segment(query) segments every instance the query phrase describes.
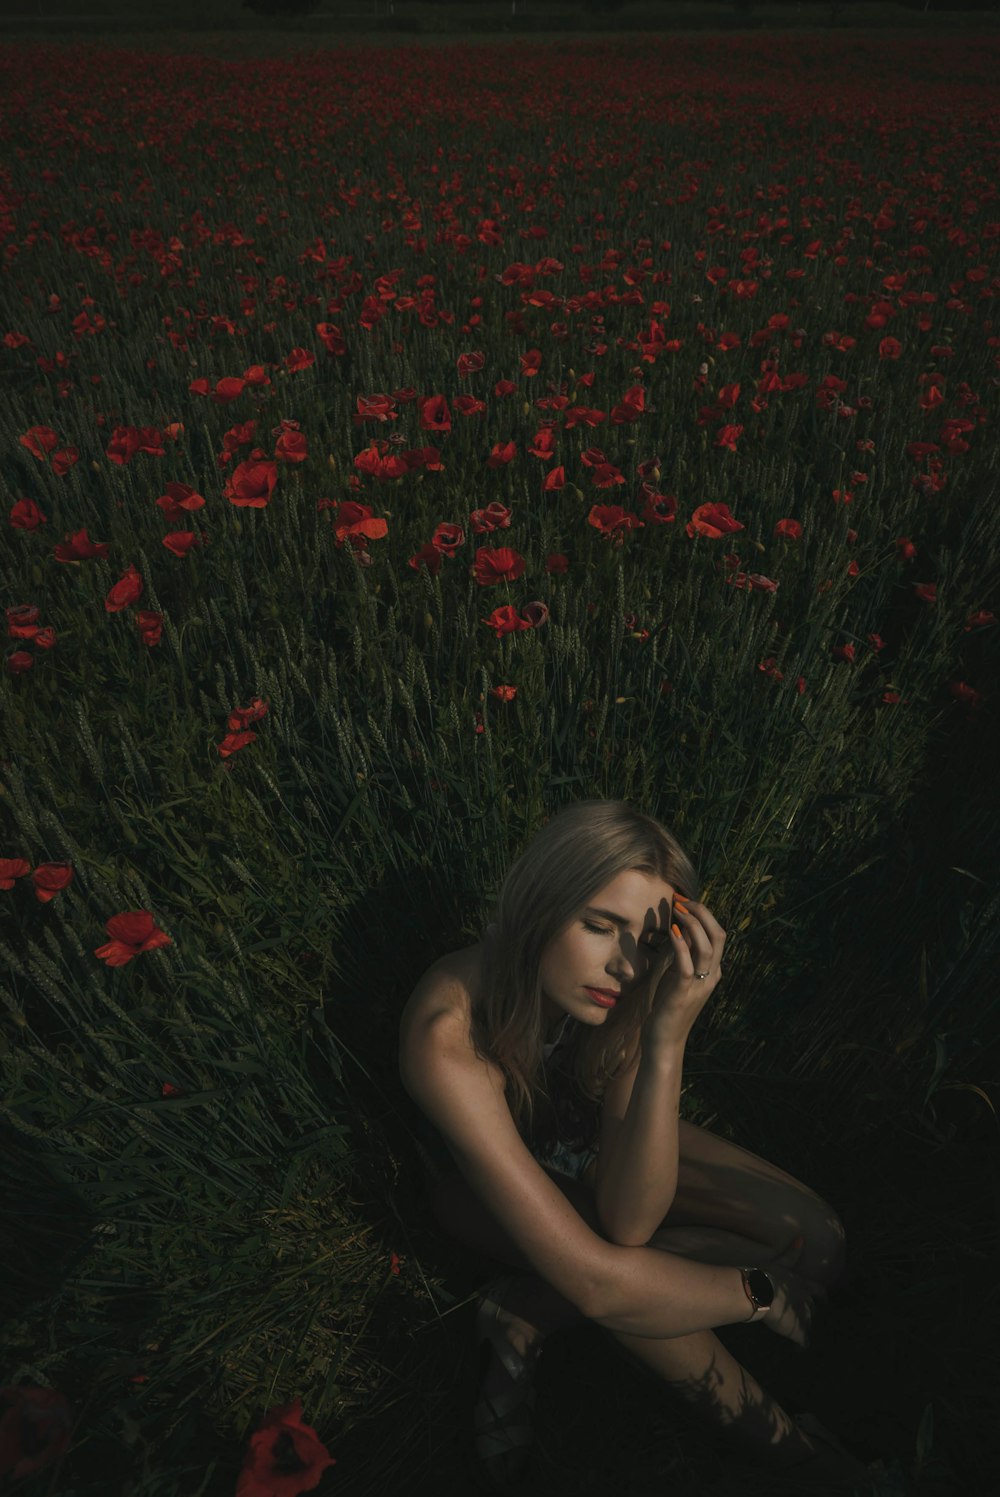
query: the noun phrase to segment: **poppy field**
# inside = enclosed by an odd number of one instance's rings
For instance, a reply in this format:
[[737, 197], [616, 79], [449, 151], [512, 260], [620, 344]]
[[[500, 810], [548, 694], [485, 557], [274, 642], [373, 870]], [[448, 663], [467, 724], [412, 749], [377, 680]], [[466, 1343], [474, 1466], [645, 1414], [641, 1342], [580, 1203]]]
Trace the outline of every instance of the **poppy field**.
[[[0, 680], [0, 1167], [22, 1223], [8, 1244], [0, 1393], [0, 1471], [29, 1492], [175, 1497], [476, 1489], [457, 1455], [465, 1323], [448, 1315], [489, 1271], [437, 1242], [422, 1211], [395, 1050], [399, 1008], [437, 956], [475, 941], [508, 865], [547, 812], [584, 795], [627, 799], [660, 817], [692, 852], [728, 936], [726, 982], [699, 1025], [682, 1112], [800, 1173], [843, 1209], [864, 1281], [817, 1335], [811, 1396], [835, 1395], [883, 1462], [887, 1493], [986, 1490], [980, 1300], [955, 1308], [940, 1268], [986, 1287], [997, 1222], [972, 1201], [968, 1160], [995, 1128], [995, 1091], [978, 1053], [996, 1035], [997, 811], [982, 788], [995, 771], [1000, 667], [998, 134], [1000, 39], [783, 33], [530, 44], [355, 47], [246, 58], [51, 44], [0, 45], [0, 563], [7, 637]], [[696, 1493], [717, 1460], [710, 1436], [672, 1420], [630, 1475]], [[545, 1490], [604, 1491], [597, 1431], [559, 1446]], [[634, 1386], [612, 1394], [601, 1415], [621, 1430], [657, 1397]], [[904, 1369], [892, 1394], [882, 1388], [884, 1358]], [[772, 1099], [803, 1107], [794, 1128]], [[907, 1310], [892, 1309], [905, 1262]]]

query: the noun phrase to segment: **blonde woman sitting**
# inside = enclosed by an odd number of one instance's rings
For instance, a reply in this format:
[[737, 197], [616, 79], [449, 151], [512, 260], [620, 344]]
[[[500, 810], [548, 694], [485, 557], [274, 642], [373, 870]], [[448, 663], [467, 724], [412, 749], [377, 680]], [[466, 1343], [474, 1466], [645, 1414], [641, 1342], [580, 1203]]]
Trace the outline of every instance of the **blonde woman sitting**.
[[835, 1210], [808, 1187], [758, 1156], [678, 1117], [684, 1050], [692, 1026], [721, 979], [726, 933], [711, 910], [694, 896], [700, 884], [691, 861], [667, 828], [624, 801], [584, 800], [551, 817], [508, 871], [484, 941], [441, 958], [422, 976], [401, 1017], [400, 1078], [413, 1101], [432, 1213], [447, 1235], [519, 1271], [494, 1282], [481, 1298], [476, 1322], [483, 1352], [474, 1446], [494, 1485], [504, 1491], [524, 1471], [530, 1447], [534, 1364], [548, 1333], [587, 1320], [605, 1329], [621, 1348], [714, 1422], [732, 1444], [774, 1469], [795, 1467], [806, 1492], [812, 1472], [867, 1491], [868, 1473], [811, 1414], [792, 1420], [713, 1334], [717, 1327], [747, 1322], [806, 1346], [815, 1301], [843, 1276], [844, 1232]]

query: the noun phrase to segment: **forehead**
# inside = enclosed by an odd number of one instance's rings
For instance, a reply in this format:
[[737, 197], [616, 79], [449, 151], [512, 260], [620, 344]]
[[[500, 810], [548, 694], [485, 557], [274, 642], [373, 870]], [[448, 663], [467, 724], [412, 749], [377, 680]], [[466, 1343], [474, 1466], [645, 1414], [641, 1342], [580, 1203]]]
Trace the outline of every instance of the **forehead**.
[[599, 907], [625, 917], [628, 922], [639, 926], [657, 924], [664, 913], [668, 913], [674, 894], [674, 886], [656, 876], [644, 874], [637, 870], [627, 870], [608, 883], [588, 900], [588, 908]]

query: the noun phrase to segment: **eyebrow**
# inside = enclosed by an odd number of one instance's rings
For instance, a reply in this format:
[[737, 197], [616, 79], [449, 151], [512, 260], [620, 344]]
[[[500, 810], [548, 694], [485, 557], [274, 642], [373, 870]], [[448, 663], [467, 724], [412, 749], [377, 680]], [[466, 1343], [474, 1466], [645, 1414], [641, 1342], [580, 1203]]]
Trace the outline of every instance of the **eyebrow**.
[[[608, 910], [597, 907], [587, 906], [587, 912], [599, 915], [612, 921], [621, 927], [626, 928], [630, 928], [630, 922], [622, 916]], [[659, 932], [662, 928], [658, 926], [647, 926], [644, 930]]]

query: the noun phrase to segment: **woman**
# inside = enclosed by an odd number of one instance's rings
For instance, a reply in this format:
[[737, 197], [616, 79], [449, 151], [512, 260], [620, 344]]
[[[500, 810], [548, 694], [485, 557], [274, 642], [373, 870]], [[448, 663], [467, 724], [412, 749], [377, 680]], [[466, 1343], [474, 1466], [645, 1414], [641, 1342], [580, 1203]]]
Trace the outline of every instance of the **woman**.
[[860, 1484], [868, 1473], [809, 1414], [792, 1421], [715, 1337], [713, 1327], [755, 1320], [805, 1346], [814, 1299], [842, 1277], [844, 1234], [837, 1215], [820, 1197], [774, 1165], [678, 1117], [684, 1047], [693, 1023], [720, 980], [726, 933], [706, 905], [692, 897], [700, 885], [695, 868], [670, 831], [625, 801], [583, 800], [564, 809], [544, 825], [506, 875], [485, 941], [435, 962], [418, 984], [401, 1017], [400, 1078], [413, 1100], [432, 1213], [446, 1234], [521, 1271], [495, 1281], [480, 1298], [481, 1384], [475, 1415], [477, 1453], [500, 1490], [523, 1471], [531, 1438], [532, 1372], [545, 1336], [587, 1318], [606, 1329], [626, 1351], [719, 1425], [731, 1441], [774, 1468], [794, 1467], [805, 1491], [809, 1472], [836, 1468]]

